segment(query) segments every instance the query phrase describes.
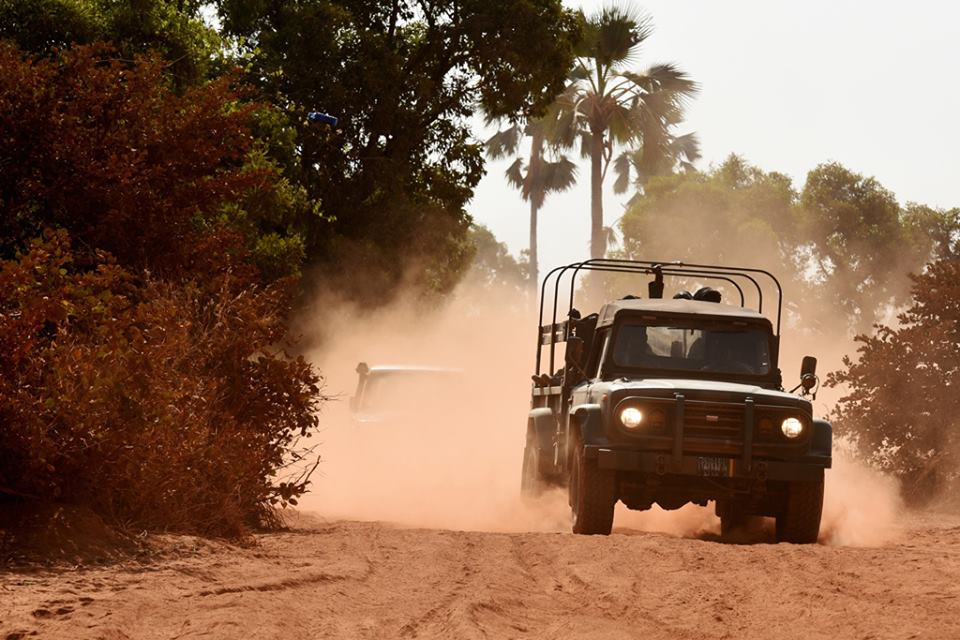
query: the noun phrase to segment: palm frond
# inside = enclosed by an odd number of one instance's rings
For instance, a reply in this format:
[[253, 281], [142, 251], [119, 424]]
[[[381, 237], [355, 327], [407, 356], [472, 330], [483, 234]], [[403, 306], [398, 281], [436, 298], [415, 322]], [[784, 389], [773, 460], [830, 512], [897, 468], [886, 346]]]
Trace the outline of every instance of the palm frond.
[[629, 186], [630, 175], [631, 171], [631, 160], [629, 151], [625, 151], [618, 155], [614, 161], [613, 166], [616, 177], [613, 187], [616, 194], [622, 194], [626, 192]]
[[694, 96], [699, 90], [699, 85], [691, 79], [687, 73], [681, 70], [675, 65], [671, 63], [654, 64], [644, 72], [640, 73], [630, 72], [622, 72], [621, 75], [630, 79], [647, 93], [662, 92], [676, 96], [680, 99], [684, 99]]
[[608, 137], [618, 143], [623, 144], [636, 139], [641, 132], [642, 114], [636, 105], [624, 106], [626, 105], [614, 104], [607, 114], [607, 127]]
[[589, 68], [583, 62], [578, 60], [572, 69], [568, 73], [568, 79], [573, 82], [585, 81], [590, 78], [591, 72]]
[[[525, 184], [525, 176], [524, 172], [525, 164], [521, 158], [517, 158], [505, 171], [505, 176], [508, 182], [515, 188], [519, 189], [523, 192]], [[523, 193], [523, 198], [527, 199], [526, 193]]]
[[516, 124], [506, 129], [499, 131], [492, 136], [484, 143], [487, 155], [493, 159], [500, 159], [516, 153], [519, 145], [520, 139], [522, 135], [520, 124]]
[[680, 136], [674, 137], [670, 143], [671, 153], [674, 157], [680, 160], [681, 164], [695, 162], [701, 158], [699, 137], [694, 133], [689, 133]]
[[593, 32], [591, 57], [604, 67], [616, 67], [631, 64], [639, 53], [639, 45], [651, 35], [653, 30], [652, 22], [649, 16], [627, 5], [617, 5], [613, 4], [602, 8], [600, 12], [590, 17], [588, 25]]
[[603, 226], [603, 233], [604, 243], [608, 252], [618, 247], [619, 241], [615, 228], [612, 226]]
[[592, 148], [592, 142], [593, 136], [588, 130], [584, 129], [579, 134], [580, 149], [579, 149], [581, 158], [588, 158], [591, 156]]
[[578, 175], [578, 170], [576, 164], [565, 157], [561, 157], [558, 161], [545, 162], [543, 170], [543, 183], [546, 192], [562, 192], [571, 188], [576, 182]]
[[[551, 193], [566, 191], [576, 183], [577, 171], [576, 165], [565, 157], [561, 156], [558, 161], [543, 161], [538, 168], [535, 179], [528, 181], [530, 199], [538, 209], [542, 207], [547, 195]], [[534, 172], [530, 171], [528, 175], [528, 179]]]
[[573, 146], [582, 127], [582, 116], [573, 100], [558, 100], [548, 111], [544, 118], [544, 138], [551, 147], [568, 148]]

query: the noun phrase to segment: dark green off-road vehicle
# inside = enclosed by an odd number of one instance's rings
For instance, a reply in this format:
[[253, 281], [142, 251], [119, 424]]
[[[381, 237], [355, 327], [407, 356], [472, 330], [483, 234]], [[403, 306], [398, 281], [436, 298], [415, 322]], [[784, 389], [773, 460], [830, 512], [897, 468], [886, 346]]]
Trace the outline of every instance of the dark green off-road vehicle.
[[[616, 501], [641, 511], [655, 504], [667, 510], [714, 501], [725, 535], [755, 516], [775, 517], [778, 541], [809, 543], [817, 541], [822, 509], [825, 471], [832, 462], [832, 428], [828, 422], [814, 418], [808, 397], [818, 384], [815, 358], [804, 358], [799, 386], [802, 397], [784, 391], [778, 363], [782, 288], [774, 276], [761, 270], [702, 265], [595, 259], [555, 269], [543, 281], [535, 376], [523, 458], [522, 493], [534, 497], [550, 485], [567, 485], [575, 534], [610, 534]], [[652, 276], [647, 299], [630, 295], [602, 306], [598, 312], [583, 316], [573, 306], [577, 276], [587, 270]], [[681, 278], [687, 282], [719, 281], [719, 287], [739, 297], [740, 306], [722, 303], [720, 290], [707, 287], [663, 299], [664, 276]], [[764, 288], [776, 289], [776, 325], [763, 314]], [[545, 323], [544, 303], [552, 284], [552, 322]], [[756, 310], [747, 308], [743, 284], [756, 302]], [[560, 283], [565, 276], [570, 280], [569, 305]], [[567, 318], [558, 323], [558, 308], [565, 308]]]

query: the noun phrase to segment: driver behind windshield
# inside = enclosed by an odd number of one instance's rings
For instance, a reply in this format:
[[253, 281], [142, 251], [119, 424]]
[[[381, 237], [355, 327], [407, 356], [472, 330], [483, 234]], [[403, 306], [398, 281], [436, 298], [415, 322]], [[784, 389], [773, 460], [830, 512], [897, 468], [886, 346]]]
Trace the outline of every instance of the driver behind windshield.
[[756, 374], [761, 373], [758, 369], [757, 344], [750, 332], [707, 332], [701, 339], [704, 343], [704, 356], [701, 370], [709, 371]]
[[749, 374], [753, 375], [764, 374], [769, 371], [769, 347], [767, 333], [756, 329], [716, 330], [684, 327], [624, 325], [619, 330], [614, 347], [613, 358], [617, 365], [630, 368], [661, 368], [678, 370]]
[[649, 344], [646, 326], [638, 325], [628, 325], [621, 328], [614, 350], [614, 359], [619, 365], [630, 367], [637, 367], [652, 366], [654, 353]]

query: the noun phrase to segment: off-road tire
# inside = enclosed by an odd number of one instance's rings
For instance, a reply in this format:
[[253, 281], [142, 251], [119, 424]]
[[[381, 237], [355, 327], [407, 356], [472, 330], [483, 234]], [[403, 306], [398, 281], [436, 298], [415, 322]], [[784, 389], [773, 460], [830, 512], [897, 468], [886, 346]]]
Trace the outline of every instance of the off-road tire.
[[613, 471], [599, 469], [595, 460], [585, 460], [583, 446], [578, 443], [572, 455], [569, 488], [569, 495], [573, 518], [573, 533], [587, 535], [609, 535], [612, 529], [616, 497], [616, 481]]
[[718, 513], [721, 523], [721, 538], [728, 538], [734, 531], [741, 530], [747, 530], [755, 520], [756, 516], [750, 515], [743, 504], [732, 500], [724, 503]]
[[540, 469], [539, 450], [534, 443], [528, 442], [524, 449], [523, 460], [521, 474], [521, 496], [525, 499], [534, 499], [540, 497], [547, 487], [547, 483], [540, 473]]
[[783, 509], [776, 519], [777, 541], [801, 544], [811, 544], [817, 542], [821, 521], [824, 491], [824, 481], [822, 479], [816, 482], [795, 482], [788, 484], [785, 504]]

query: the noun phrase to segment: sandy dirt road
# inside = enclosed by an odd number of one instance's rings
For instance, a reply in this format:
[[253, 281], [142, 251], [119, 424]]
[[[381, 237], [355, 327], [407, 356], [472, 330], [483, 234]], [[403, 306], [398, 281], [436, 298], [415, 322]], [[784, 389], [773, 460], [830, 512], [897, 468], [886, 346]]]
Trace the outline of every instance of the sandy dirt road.
[[405, 528], [374, 522], [324, 521], [300, 518], [292, 531], [260, 536], [255, 546], [240, 548], [188, 538], [163, 539], [163, 557], [144, 563], [129, 562], [95, 569], [0, 571], [0, 638], [154, 639], [201, 638], [685, 638], [960, 638], [960, 518], [924, 514], [910, 516], [909, 527], [898, 540], [876, 548], [721, 543], [707, 537], [689, 538], [619, 529], [610, 537], [581, 537], [563, 533], [486, 533]]

